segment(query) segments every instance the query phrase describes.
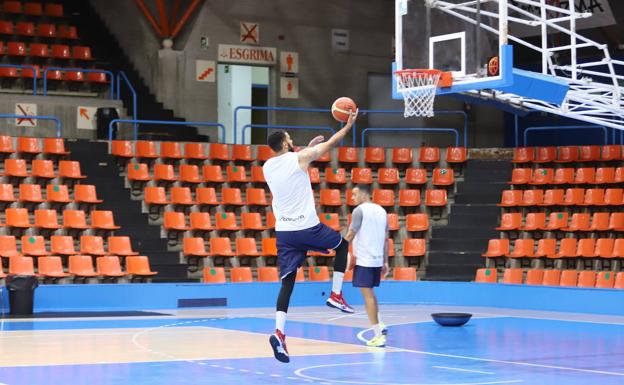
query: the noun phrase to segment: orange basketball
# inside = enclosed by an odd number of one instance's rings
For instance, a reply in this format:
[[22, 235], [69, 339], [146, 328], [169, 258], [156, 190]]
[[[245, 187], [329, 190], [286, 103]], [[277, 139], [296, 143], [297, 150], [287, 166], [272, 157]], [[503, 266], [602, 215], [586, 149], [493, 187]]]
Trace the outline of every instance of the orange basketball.
[[332, 116], [338, 121], [343, 122], [347, 122], [349, 117], [350, 113], [356, 111], [357, 107], [353, 100], [347, 97], [340, 97], [333, 102], [331, 109]]

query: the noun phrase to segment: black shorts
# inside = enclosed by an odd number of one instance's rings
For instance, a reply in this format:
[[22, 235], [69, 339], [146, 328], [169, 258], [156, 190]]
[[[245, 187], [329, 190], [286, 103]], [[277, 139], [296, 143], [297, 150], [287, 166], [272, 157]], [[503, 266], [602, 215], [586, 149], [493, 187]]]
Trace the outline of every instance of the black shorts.
[[354, 269], [352, 282], [354, 287], [369, 288], [378, 287], [380, 283], [382, 267], [365, 267], [356, 265]]

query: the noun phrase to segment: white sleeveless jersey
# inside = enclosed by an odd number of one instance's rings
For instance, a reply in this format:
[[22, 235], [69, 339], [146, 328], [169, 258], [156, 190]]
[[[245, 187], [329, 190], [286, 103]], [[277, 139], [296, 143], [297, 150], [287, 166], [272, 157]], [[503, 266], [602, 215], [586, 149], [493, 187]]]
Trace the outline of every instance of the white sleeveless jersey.
[[272, 194], [272, 207], [276, 220], [275, 231], [294, 231], [308, 229], [318, 224], [319, 220], [316, 212], [313, 191], [308, 173], [299, 166], [298, 154], [294, 152], [289, 152], [267, 160], [263, 166], [263, 173]]
[[361, 210], [362, 221], [353, 241], [353, 252], [356, 257], [356, 264], [365, 267], [379, 267], [383, 266], [384, 259], [383, 258], [386, 239], [387, 227], [387, 213], [379, 204], [368, 202], [358, 205], [356, 210]]

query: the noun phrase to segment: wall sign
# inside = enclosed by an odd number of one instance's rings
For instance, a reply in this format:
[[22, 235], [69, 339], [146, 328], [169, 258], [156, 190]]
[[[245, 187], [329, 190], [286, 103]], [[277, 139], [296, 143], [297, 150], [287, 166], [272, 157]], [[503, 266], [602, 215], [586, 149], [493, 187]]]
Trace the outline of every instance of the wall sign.
[[332, 29], [332, 49], [336, 51], [349, 51], [349, 31], [344, 29]]
[[280, 97], [286, 99], [299, 99], [299, 79], [292, 77], [280, 77]]
[[258, 47], [235, 45], [230, 45], [220, 44], [218, 48], [218, 57], [220, 62], [242, 63], [255, 64], [265, 64], [272, 65], [276, 64], [276, 48], [272, 47]]
[[294, 74], [299, 72], [299, 67], [298, 52], [282, 51], [280, 53], [280, 72], [285, 73], [292, 73]]
[[28, 118], [28, 116], [37, 116], [37, 104], [21, 103], [15, 103], [15, 115], [25, 116], [22, 118], [16, 118], [15, 122], [16, 126], [21, 127], [36, 127], [36, 119]]
[[92, 130], [96, 129], [95, 120], [95, 116], [97, 111], [97, 107], [85, 106], [77, 106], [77, 128], [80, 129], [92, 129]]
[[202, 60], [196, 60], [196, 81], [201, 82], [215, 82], [216, 63], [214, 61]]
[[240, 22], [240, 43], [254, 44], [256, 45], [260, 43], [260, 27], [258, 23], [248, 22]]

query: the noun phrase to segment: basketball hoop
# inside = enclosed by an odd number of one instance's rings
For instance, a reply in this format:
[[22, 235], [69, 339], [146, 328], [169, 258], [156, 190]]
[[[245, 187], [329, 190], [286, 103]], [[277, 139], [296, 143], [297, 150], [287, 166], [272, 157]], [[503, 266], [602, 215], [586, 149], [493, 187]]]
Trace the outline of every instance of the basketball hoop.
[[442, 71], [431, 69], [408, 69], [395, 71], [397, 81], [397, 91], [403, 95], [405, 104], [404, 117], [409, 117], [413, 116], [420, 117], [430, 117], [434, 116], [433, 109], [438, 83], [442, 75]]

